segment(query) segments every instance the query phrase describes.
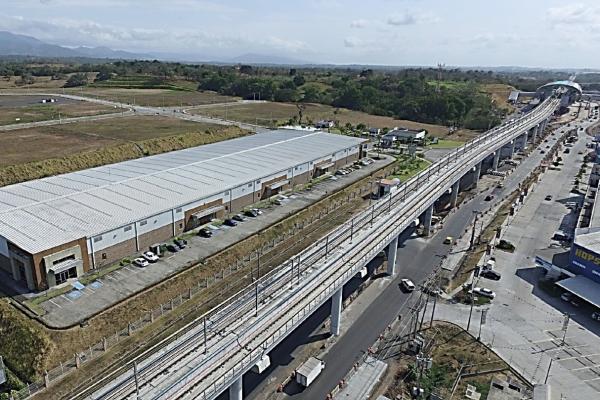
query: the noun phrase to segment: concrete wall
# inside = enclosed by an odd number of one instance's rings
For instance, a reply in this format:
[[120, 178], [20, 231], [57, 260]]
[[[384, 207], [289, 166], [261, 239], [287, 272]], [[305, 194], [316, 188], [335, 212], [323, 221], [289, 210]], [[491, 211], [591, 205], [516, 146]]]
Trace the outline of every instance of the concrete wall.
[[63, 250], [71, 249], [72, 252], [74, 247], [78, 247], [83, 261], [83, 273], [89, 271], [91, 267], [87, 244], [87, 241], [84, 237], [75, 241], [70, 242], [36, 254], [31, 255], [32, 259], [32, 269], [35, 288], [39, 290], [44, 290], [48, 288], [48, 283], [46, 271], [45, 258], [50, 255], [57, 253], [65, 254]]

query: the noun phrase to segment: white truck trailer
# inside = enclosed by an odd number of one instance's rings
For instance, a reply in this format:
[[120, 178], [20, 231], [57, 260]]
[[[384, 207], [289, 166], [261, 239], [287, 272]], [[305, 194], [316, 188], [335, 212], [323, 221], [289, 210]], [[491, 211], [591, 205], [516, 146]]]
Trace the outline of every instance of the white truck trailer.
[[311, 357], [299, 367], [296, 371], [296, 382], [303, 386], [307, 387], [316, 379], [325, 367], [325, 363], [321, 360], [314, 357]]

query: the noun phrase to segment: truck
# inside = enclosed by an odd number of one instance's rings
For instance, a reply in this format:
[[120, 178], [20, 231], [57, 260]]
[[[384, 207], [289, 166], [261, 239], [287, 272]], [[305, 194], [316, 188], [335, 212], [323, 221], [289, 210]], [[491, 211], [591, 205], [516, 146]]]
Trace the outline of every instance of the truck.
[[310, 357], [307, 361], [302, 364], [295, 372], [296, 378], [296, 382], [305, 388], [309, 386], [320, 374], [325, 367], [324, 361], [314, 357]]

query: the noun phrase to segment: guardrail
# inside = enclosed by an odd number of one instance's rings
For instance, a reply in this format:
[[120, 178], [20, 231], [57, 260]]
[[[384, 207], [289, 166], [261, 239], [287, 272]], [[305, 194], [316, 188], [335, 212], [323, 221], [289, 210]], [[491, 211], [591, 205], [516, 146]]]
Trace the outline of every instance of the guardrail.
[[[549, 99], [530, 114], [510, 123], [494, 129], [455, 150], [407, 182], [385, 199], [376, 203], [363, 213], [335, 230], [298, 255], [289, 260], [231, 298], [187, 326], [186, 330], [193, 333], [191, 337], [198, 340], [209, 321], [212, 336], [200, 345], [196, 340], [194, 346], [184, 343], [176, 343], [169, 351], [169, 361], [176, 362], [202, 346], [207, 350], [218, 329], [227, 327], [231, 331], [242, 328], [236, 335], [237, 344], [230, 346], [233, 339], [225, 340], [221, 338], [214, 351], [212, 345], [210, 354], [175, 383], [162, 391], [157, 397], [166, 398], [191, 393], [199, 398], [211, 399], [220, 393], [243, 373], [253, 366], [259, 358], [278, 343], [349, 280], [396, 236], [428, 208], [432, 202], [470, 168], [489, 155], [490, 151], [501, 147], [551, 115], [557, 104], [557, 100]], [[168, 357], [159, 355], [146, 361], [138, 372], [141, 381], [152, 378], [157, 365], [163, 366]], [[263, 299], [276, 298], [278, 302], [269, 310], [261, 310], [262, 315], [258, 318], [258, 295]], [[132, 389], [132, 377], [125, 376], [117, 386], [120, 394]], [[100, 399], [114, 398], [115, 390], [110, 389], [100, 394]], [[256, 309], [258, 319], [247, 325], [249, 312]], [[350, 261], [347, 253], [328, 259], [338, 249], [352, 254]], [[233, 365], [220, 375], [214, 373], [234, 361]], [[296, 277], [299, 284], [304, 277], [304, 284], [290, 290]], [[432, 177], [437, 178], [437, 186], [425, 185]], [[241, 356], [238, 347], [252, 349]], [[416, 202], [405, 202], [410, 193]], [[351, 249], [343, 248], [355, 238]], [[317, 273], [308, 272], [319, 264]], [[461, 164], [460, 168], [450, 168], [451, 164]], [[196, 385], [208, 380], [202, 388]], [[235, 351], [226, 351], [228, 345]], [[321, 280], [316, 286], [312, 286], [317, 280]], [[265, 315], [278, 318], [264, 318]]]

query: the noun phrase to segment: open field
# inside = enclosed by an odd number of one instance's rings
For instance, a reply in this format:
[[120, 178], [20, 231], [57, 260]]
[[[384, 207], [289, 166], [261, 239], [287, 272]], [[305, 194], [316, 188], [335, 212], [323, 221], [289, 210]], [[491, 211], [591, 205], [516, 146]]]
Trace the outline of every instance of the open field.
[[[404, 127], [412, 129], [426, 129], [431, 136], [442, 137], [450, 137], [455, 140], [466, 141], [476, 136], [476, 132], [463, 129], [449, 136], [447, 127], [404, 120], [399, 120], [389, 117], [373, 115], [357, 111], [332, 107], [327, 105], [309, 103], [304, 104], [305, 108], [303, 112], [303, 123], [314, 122], [324, 119], [338, 121], [341, 127], [350, 122], [353, 126], [362, 123], [369, 127], [385, 128]], [[298, 116], [297, 104], [270, 102], [266, 103], [234, 104], [226, 106], [207, 107], [191, 111], [191, 113], [229, 119], [242, 122], [271, 126], [287, 123], [291, 118]]]
[[97, 115], [118, 112], [119, 109], [94, 103], [81, 101], [75, 101], [58, 97], [55, 103], [41, 103], [43, 96], [0, 96], [0, 125], [5, 125], [19, 123], [26, 123], [50, 120], [57, 120], [60, 118], [65, 118]]
[[[436, 322], [433, 327], [420, 333], [426, 341], [427, 354], [432, 360], [432, 368], [419, 374], [414, 366], [415, 360], [414, 356], [402, 353], [399, 357], [389, 361], [390, 366], [380, 392], [392, 399], [402, 395], [406, 398], [410, 398], [410, 388], [418, 384], [425, 390], [425, 397], [433, 392], [445, 398], [463, 398], [468, 384], [474, 386], [481, 395], [481, 399], [487, 399], [491, 383], [494, 378], [503, 381], [507, 379], [527, 387], [502, 359], [461, 328], [453, 324], [442, 322]], [[452, 390], [456, 384], [454, 392]]]
[[495, 102], [496, 106], [500, 108], [509, 112], [514, 111], [514, 106], [508, 103], [508, 97], [511, 91], [516, 89], [514, 87], [504, 84], [483, 84], [481, 86], [483, 92], [489, 94]]
[[239, 99], [235, 97], [221, 95], [213, 92], [202, 92], [188, 89], [182, 90], [177, 90], [153, 88], [132, 88], [110, 87], [82, 87], [65, 89], [65, 93], [96, 98], [129, 104], [158, 107], [186, 107], [216, 103], [233, 102]]
[[220, 141], [242, 136], [249, 133], [238, 128], [199, 123], [166, 117], [148, 116], [126, 116], [106, 120], [75, 123], [16, 130], [0, 133], [0, 148], [4, 149], [0, 162], [0, 186], [122, 161], [126, 160]]
[[0, 80], [0, 90], [4, 90], [8, 89], [11, 91], [15, 91], [19, 90], [24, 91], [32, 90], [39, 91], [39, 89], [55, 89], [62, 88], [65, 83], [66, 83], [66, 79], [53, 80], [50, 76], [33, 77], [34, 83], [27, 85], [18, 85], [16, 82], [21, 78], [13, 76], [9, 79], [4, 78], [3, 76]]

